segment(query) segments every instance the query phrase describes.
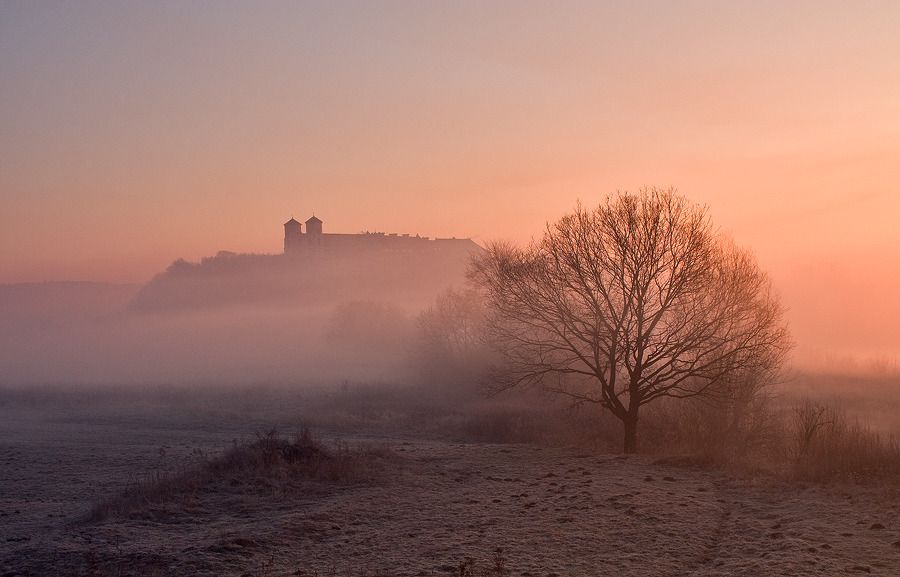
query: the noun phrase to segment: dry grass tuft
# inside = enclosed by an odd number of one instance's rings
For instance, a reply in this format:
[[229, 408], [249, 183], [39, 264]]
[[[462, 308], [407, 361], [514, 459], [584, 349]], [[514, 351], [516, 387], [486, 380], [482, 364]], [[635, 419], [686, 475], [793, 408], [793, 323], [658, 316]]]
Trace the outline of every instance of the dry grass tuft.
[[784, 426], [778, 416], [772, 409], [768, 397], [759, 396], [746, 399], [716, 399], [662, 400], [648, 410], [644, 418], [644, 451], [656, 454], [690, 456], [697, 462], [704, 462], [710, 465], [738, 469], [777, 468], [771, 456], [777, 454], [782, 443]]
[[900, 479], [900, 445], [895, 438], [885, 436], [858, 422], [851, 422], [843, 411], [831, 405], [807, 400], [794, 408], [791, 414], [789, 445], [786, 450], [791, 463], [791, 474], [795, 479], [820, 482], [836, 480], [859, 482]]
[[97, 522], [112, 516], [126, 516], [144, 511], [149, 508], [168, 505], [187, 510], [195, 507], [204, 489], [217, 482], [222, 482], [232, 486], [261, 486], [285, 489], [297, 480], [313, 480], [342, 483], [374, 482], [381, 479], [395, 466], [399, 457], [387, 447], [352, 447], [345, 443], [339, 443], [333, 448], [327, 447], [305, 428], [292, 437], [284, 437], [274, 429], [258, 434], [253, 442], [235, 445], [217, 458], [201, 458], [197, 466], [184, 468], [175, 472], [168, 472], [158, 469], [131, 482], [125, 490], [118, 495], [95, 504], [85, 519], [89, 522]]
[[486, 565], [481, 566], [476, 562], [474, 558], [468, 557], [457, 567], [456, 577], [509, 577], [511, 573], [507, 566], [507, 562], [502, 548], [495, 549], [491, 558]]
[[848, 482], [863, 484], [900, 484], [900, 443], [894, 438], [848, 418], [844, 410], [828, 403], [805, 400], [792, 407], [777, 409], [765, 399], [757, 399], [754, 403], [742, 405], [737, 412], [734, 406], [698, 401], [683, 403], [662, 403], [646, 416], [645, 427], [651, 451], [658, 454], [690, 456], [693, 461], [711, 467], [728, 469], [740, 473], [768, 473], [790, 481], [803, 481], [819, 483]]

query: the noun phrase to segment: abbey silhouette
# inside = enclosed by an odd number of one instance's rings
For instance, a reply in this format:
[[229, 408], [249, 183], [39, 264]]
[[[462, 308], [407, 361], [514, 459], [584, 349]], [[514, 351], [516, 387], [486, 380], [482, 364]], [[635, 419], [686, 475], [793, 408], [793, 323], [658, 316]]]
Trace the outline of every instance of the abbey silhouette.
[[290, 256], [309, 254], [309, 250], [320, 250], [324, 249], [334, 252], [349, 252], [373, 250], [424, 252], [437, 251], [445, 249], [461, 249], [476, 250], [481, 248], [469, 238], [430, 238], [417, 235], [377, 232], [365, 232], [356, 234], [338, 233], [323, 233], [323, 220], [313, 215], [305, 223], [306, 232], [304, 234], [303, 225], [293, 217], [284, 224], [284, 254]]
[[141, 289], [128, 306], [133, 310], [156, 311], [251, 306], [328, 307], [340, 302], [385, 300], [393, 302], [428, 304], [445, 288], [463, 283], [470, 257], [483, 250], [470, 238], [431, 238], [415, 235], [378, 232], [344, 233], [325, 233], [321, 218], [312, 215], [304, 224], [293, 218], [284, 223], [284, 252], [276, 254], [252, 254], [223, 251], [194, 263], [178, 259]]

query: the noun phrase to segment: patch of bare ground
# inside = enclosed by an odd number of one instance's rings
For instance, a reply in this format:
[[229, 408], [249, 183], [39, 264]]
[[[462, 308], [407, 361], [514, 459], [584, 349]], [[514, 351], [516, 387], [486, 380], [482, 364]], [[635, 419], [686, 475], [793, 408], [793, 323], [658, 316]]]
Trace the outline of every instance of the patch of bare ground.
[[[574, 448], [439, 440], [366, 430], [337, 443], [334, 437], [264, 435], [233, 443], [249, 425], [247, 419], [180, 417], [164, 412], [168, 419], [53, 418], [5, 412], [0, 420], [0, 576], [224, 576], [247, 577], [318, 576], [452, 576], [456, 577], [580, 575], [668, 576], [900, 574], [900, 495], [892, 484], [859, 485], [843, 474], [821, 483], [815, 477], [730, 475], [711, 467], [709, 459], [610, 455], [595, 447]], [[809, 445], [803, 455], [847, 454], [860, 444], [839, 439], [871, 439], [837, 429]], [[532, 434], [535, 425], [511, 416], [498, 426], [478, 427], [479, 436]], [[501, 572], [497, 573], [497, 549], [502, 547]]]
[[29, 543], [5, 544], [6, 575], [96, 575], [375, 576], [488, 575], [498, 548], [503, 548], [503, 570], [518, 576], [577, 575], [843, 575], [855, 572], [888, 576], [900, 569], [900, 513], [896, 496], [877, 489], [781, 486], [768, 482], [738, 481], [711, 471], [634, 456], [594, 455], [580, 450], [397, 439], [392, 443], [403, 464], [403, 473], [377, 483], [322, 482], [313, 475], [267, 482], [235, 480], [257, 478], [257, 464], [249, 468], [255, 474], [230, 473], [205, 485], [188, 502], [176, 501], [180, 511], [146, 514], [161, 505], [114, 506], [102, 521], [86, 524], [60, 523], [49, 538], [32, 534]]

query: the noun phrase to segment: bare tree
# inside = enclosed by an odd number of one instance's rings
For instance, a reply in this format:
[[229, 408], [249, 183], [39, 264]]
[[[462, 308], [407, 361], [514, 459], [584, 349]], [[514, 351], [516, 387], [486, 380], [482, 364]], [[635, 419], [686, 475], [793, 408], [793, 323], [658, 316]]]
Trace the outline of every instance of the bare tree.
[[414, 358], [423, 376], [429, 380], [457, 386], [469, 382], [476, 383], [488, 363], [484, 339], [485, 306], [480, 294], [473, 289], [459, 290], [449, 289], [438, 296], [433, 304], [421, 312], [417, 319], [417, 335]]
[[744, 374], [764, 374], [780, 364], [790, 344], [780, 304], [752, 255], [715, 233], [705, 208], [695, 205], [672, 190], [646, 189], [637, 194], [618, 192], [592, 211], [580, 207], [548, 228], [542, 239], [525, 248], [496, 243], [472, 262], [470, 277], [485, 293], [490, 309], [487, 321], [489, 336], [505, 362], [493, 381], [501, 389], [536, 383], [581, 403], [598, 403], [623, 422], [625, 453], [636, 452], [640, 407], [662, 397], [689, 397], [708, 393]]
[[450, 354], [462, 357], [468, 356], [481, 347], [485, 313], [484, 306], [479, 294], [471, 289], [459, 291], [451, 288], [440, 294], [432, 305], [422, 311], [417, 320], [417, 324], [423, 340], [432, 348], [441, 349]]

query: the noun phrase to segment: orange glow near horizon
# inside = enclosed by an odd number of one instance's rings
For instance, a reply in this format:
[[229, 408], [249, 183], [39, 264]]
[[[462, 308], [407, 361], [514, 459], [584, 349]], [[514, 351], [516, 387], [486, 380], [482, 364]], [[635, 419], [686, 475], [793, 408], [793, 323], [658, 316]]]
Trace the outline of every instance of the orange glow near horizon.
[[214, 14], [197, 5], [5, 4], [0, 8], [0, 192], [0, 283], [58, 280], [144, 282], [176, 258], [196, 259], [222, 251], [280, 253], [282, 223], [292, 215], [304, 221], [314, 210], [331, 232], [380, 231], [525, 242], [580, 201], [590, 205], [614, 190], [670, 185], [709, 208], [715, 223], [755, 252], [789, 306], [796, 339], [805, 354], [897, 355], [900, 282], [900, 58], [900, 6], [896, 3], [686, 3], [572, 3], [566, 11], [554, 3], [380, 3], [224, 5]]

